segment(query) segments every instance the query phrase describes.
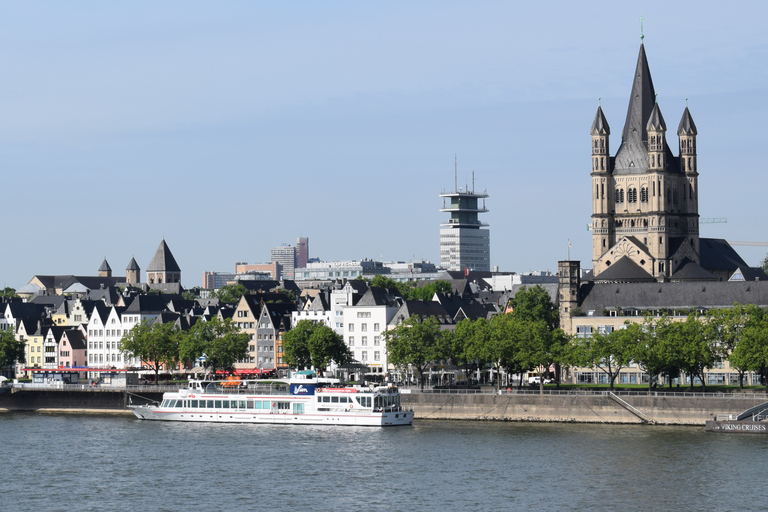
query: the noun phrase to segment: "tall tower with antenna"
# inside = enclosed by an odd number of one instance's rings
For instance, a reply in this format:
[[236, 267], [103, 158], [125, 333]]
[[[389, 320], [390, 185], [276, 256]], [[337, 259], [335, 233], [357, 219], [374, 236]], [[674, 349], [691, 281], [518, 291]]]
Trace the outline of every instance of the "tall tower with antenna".
[[450, 213], [450, 217], [446, 222], [441, 224], [440, 233], [440, 263], [443, 268], [453, 271], [490, 271], [490, 237], [488, 229], [482, 229], [489, 225], [479, 220], [479, 214], [488, 212], [485, 205], [485, 199], [489, 197], [486, 191], [476, 193], [474, 187], [474, 171], [471, 188], [467, 184], [463, 189], [458, 186], [457, 171], [457, 160], [455, 156], [455, 163], [454, 192], [443, 191], [440, 195], [443, 201], [443, 206], [439, 211]]

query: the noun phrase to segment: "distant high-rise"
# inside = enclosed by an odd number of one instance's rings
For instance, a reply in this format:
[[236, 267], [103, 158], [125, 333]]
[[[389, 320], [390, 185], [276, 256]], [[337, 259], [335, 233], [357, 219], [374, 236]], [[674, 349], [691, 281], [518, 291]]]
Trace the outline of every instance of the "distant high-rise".
[[297, 237], [296, 254], [296, 268], [305, 268], [307, 265], [309, 257], [309, 251], [308, 246], [309, 242], [307, 237]]
[[283, 245], [271, 250], [271, 262], [278, 262], [281, 266], [282, 270], [280, 278], [282, 280], [293, 280], [295, 272], [297, 256], [297, 252], [296, 247], [288, 245]]
[[479, 221], [478, 214], [488, 212], [485, 206], [485, 199], [489, 195], [484, 191], [478, 194], [474, 190], [474, 176], [471, 191], [468, 185], [464, 190], [455, 183], [455, 192], [444, 192], [439, 195], [443, 198], [443, 208], [439, 211], [451, 213], [450, 219], [445, 223], [441, 224], [440, 235], [440, 263], [443, 268], [454, 271], [490, 271], [490, 238], [488, 229], [481, 229], [489, 224]]

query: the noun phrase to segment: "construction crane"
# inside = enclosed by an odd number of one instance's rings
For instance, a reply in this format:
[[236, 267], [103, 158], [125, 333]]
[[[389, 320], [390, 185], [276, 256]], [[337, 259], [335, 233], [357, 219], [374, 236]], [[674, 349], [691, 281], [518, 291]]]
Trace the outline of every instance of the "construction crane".
[[728, 240], [727, 243], [731, 245], [748, 246], [763, 246], [768, 247], [768, 242], [761, 242], [739, 241], [732, 241]]
[[[719, 217], [715, 218], [699, 218], [699, 224], [723, 223], [727, 223], [727, 218], [723, 217]], [[587, 224], [586, 229], [589, 231], [593, 230], [591, 224]], [[749, 243], [744, 243], [744, 245], [752, 245]], [[757, 245], [762, 245], [762, 243], [757, 243]], [[738, 241], [736, 244], [739, 245]]]

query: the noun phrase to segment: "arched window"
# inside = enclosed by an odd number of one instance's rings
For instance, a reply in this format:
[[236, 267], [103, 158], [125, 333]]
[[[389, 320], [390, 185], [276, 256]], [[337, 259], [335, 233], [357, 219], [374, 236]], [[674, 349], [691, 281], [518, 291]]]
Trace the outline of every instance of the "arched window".
[[636, 203], [637, 201], [637, 189], [633, 187], [634, 188], [629, 188], [627, 192], [627, 201], [630, 203]]
[[655, 167], [655, 155], [652, 155], [651, 158], [651, 167]]
[[624, 201], [624, 190], [620, 188], [617, 188], [615, 193], [615, 197], [616, 203], [623, 203]]
[[600, 166], [601, 170], [605, 170], [605, 161], [604, 157], [601, 157], [600, 160]]
[[643, 187], [642, 189], [641, 187], [640, 197], [640, 201], [643, 202], [648, 202], [648, 191], [647, 187]]

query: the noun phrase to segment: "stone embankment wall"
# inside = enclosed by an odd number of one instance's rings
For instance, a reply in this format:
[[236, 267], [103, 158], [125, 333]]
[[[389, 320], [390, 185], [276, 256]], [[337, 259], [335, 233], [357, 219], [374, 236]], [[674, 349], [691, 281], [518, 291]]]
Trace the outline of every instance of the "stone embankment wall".
[[[648, 421], [658, 424], [681, 425], [704, 425], [706, 421], [728, 414], [736, 415], [749, 408], [768, 401], [764, 395], [746, 396], [722, 396], [620, 395], [623, 404], [606, 394], [587, 395], [489, 394], [456, 394], [420, 393], [402, 394], [403, 405], [414, 408], [416, 419], [479, 420], [602, 423], [641, 423]], [[0, 394], [0, 410], [17, 411], [126, 412], [128, 403], [138, 404], [161, 400], [162, 392], [128, 393], [122, 390], [95, 389], [91, 390], [19, 390]]]
[[403, 404], [413, 408], [417, 419], [489, 420], [557, 422], [614, 423], [643, 423], [643, 418], [657, 424], [682, 425], [704, 425], [707, 420], [712, 420], [721, 415], [731, 414], [736, 415], [749, 408], [767, 401], [766, 397], [742, 398], [723, 396], [620, 396], [621, 399], [639, 412], [635, 414], [608, 395], [550, 395], [516, 394], [493, 395], [489, 394], [428, 394], [415, 393], [403, 395]]

